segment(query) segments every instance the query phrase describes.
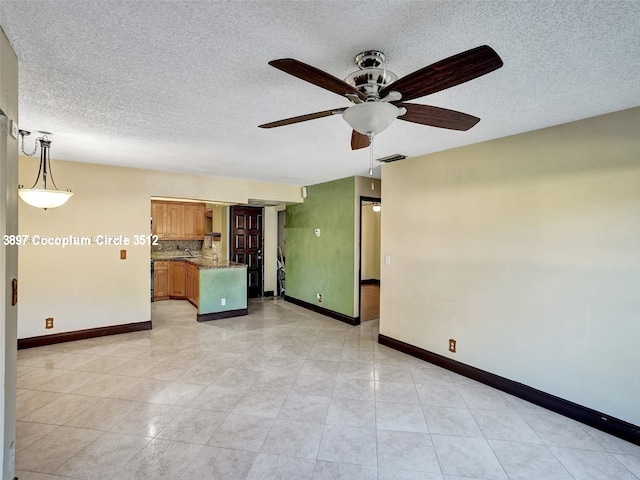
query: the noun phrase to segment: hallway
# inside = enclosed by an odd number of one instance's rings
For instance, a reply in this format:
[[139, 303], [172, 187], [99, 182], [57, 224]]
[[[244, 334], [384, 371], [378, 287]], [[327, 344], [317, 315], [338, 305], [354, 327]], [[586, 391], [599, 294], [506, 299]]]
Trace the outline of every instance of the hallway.
[[377, 284], [361, 284], [361, 321], [364, 322], [372, 320], [379, 319], [380, 313], [380, 286]]

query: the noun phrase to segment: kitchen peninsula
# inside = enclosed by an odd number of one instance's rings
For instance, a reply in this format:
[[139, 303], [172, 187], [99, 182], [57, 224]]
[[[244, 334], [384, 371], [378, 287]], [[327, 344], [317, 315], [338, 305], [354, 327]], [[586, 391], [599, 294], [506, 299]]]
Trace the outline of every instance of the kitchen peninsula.
[[151, 246], [152, 278], [152, 299], [156, 301], [170, 299], [187, 300], [197, 308], [197, 321], [205, 321], [247, 315], [247, 265], [221, 260], [215, 250], [219, 249], [226, 253], [225, 242], [221, 239], [226, 236], [226, 216], [223, 207], [205, 203], [183, 200], [151, 200], [152, 233], [157, 236], [157, 243]]
[[201, 322], [211, 320], [247, 315], [247, 273], [245, 264], [227, 261], [219, 261], [215, 259], [204, 257], [174, 257], [155, 254], [154, 259], [154, 299], [161, 300], [170, 298], [177, 299], [186, 299], [197, 308], [197, 320]]

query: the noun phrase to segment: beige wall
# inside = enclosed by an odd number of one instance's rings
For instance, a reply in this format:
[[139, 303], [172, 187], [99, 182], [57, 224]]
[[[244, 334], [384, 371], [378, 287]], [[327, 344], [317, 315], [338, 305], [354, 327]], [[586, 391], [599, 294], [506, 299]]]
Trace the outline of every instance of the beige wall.
[[[6, 245], [3, 240], [0, 244], [0, 338], [0, 376], [1, 380], [0, 393], [0, 466], [2, 480], [14, 479], [13, 453], [15, 448], [16, 407], [16, 323], [18, 306], [13, 306], [11, 299], [11, 281], [18, 278], [18, 250], [16, 246]], [[18, 122], [18, 59], [4, 33], [0, 27], [0, 110], [5, 113], [0, 115], [0, 238], [4, 239], [5, 235], [16, 235], [18, 230], [17, 197], [16, 187], [18, 175], [17, 152], [17, 140], [9, 135], [9, 121]], [[24, 303], [24, 297], [20, 297], [20, 306]]]
[[[640, 357], [640, 140], [640, 107], [594, 118], [385, 165], [383, 169], [384, 214], [382, 218], [382, 256], [391, 255], [391, 264], [382, 266], [381, 318], [380, 333], [502, 376], [633, 423], [640, 426], [640, 377], [637, 373]], [[457, 340], [458, 354], [447, 351], [449, 337]]]
[[[150, 320], [150, 295], [149, 248], [145, 246], [76, 246], [67, 248], [29, 244], [19, 249], [19, 263], [21, 278], [21, 306], [18, 322], [18, 339], [110, 325]], [[300, 202], [300, 187], [211, 177], [183, 175], [118, 167], [59, 161], [52, 161], [52, 167], [59, 188], [71, 188], [75, 194], [63, 207], [43, 211], [19, 202], [20, 234], [52, 237], [74, 235], [83, 236], [111, 235], [128, 237], [133, 241], [135, 235], [145, 235], [149, 232], [150, 196], [194, 199], [198, 200], [245, 203], [250, 198], [266, 198], [277, 201]], [[37, 172], [38, 161], [31, 158], [20, 158], [20, 183], [32, 184]], [[46, 317], [54, 317], [54, 330], [44, 330]], [[127, 260], [119, 260], [120, 248], [127, 248]], [[275, 237], [271, 235], [267, 237], [274, 242], [268, 248], [275, 252]], [[52, 153], [55, 157], [56, 140], [53, 136]], [[265, 279], [265, 288], [275, 281], [275, 272], [273, 281]]]

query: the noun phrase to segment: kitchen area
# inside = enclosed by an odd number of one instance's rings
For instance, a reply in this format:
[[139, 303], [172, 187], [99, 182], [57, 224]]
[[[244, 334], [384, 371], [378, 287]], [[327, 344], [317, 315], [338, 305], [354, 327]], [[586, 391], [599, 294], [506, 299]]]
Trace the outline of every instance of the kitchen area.
[[151, 199], [151, 230], [152, 234], [151, 257], [151, 301], [161, 301], [171, 299], [187, 301], [197, 308], [196, 321], [205, 321], [247, 315], [247, 264], [229, 261], [228, 244], [229, 206], [188, 200]]

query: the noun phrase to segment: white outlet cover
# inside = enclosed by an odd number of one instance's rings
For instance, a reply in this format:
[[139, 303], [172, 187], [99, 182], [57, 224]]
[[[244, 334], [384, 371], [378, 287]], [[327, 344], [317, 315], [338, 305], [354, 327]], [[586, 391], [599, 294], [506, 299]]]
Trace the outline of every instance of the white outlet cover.
[[316, 228], [315, 231], [315, 235], [319, 237], [321, 233], [321, 230], [318, 228]]
[[226, 298], [222, 298], [221, 301], [221, 305], [224, 306], [226, 305]]

